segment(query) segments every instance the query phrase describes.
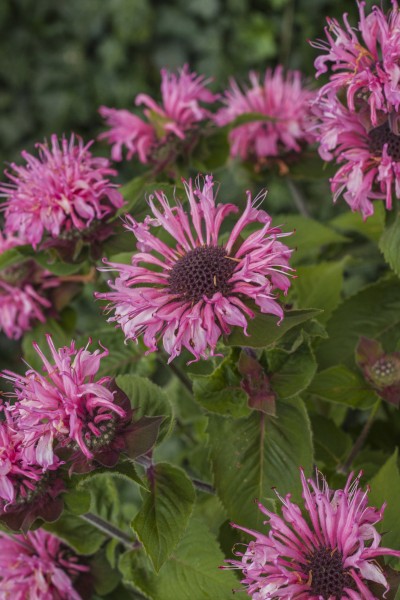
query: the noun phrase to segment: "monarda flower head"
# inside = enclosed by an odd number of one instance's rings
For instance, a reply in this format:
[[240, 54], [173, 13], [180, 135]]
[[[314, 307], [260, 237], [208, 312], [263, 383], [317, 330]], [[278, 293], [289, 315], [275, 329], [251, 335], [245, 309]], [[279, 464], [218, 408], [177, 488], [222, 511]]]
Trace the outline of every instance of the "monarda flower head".
[[39, 157], [35, 157], [26, 151], [21, 152], [26, 165], [11, 164], [11, 169], [4, 172], [11, 183], [0, 184], [0, 195], [6, 198], [5, 207], [5, 233], [10, 234], [16, 233], [23, 243], [30, 243], [36, 248], [46, 233], [53, 238], [75, 235], [75, 230], [85, 231], [94, 223], [102, 220], [123, 205], [123, 198], [116, 188], [116, 184], [110, 183], [109, 176], [116, 175], [107, 159], [94, 157], [89, 149], [93, 142], [85, 145], [82, 139], [73, 135], [69, 139], [63, 138], [59, 141], [56, 135], [51, 135], [51, 146], [47, 142], [37, 144]]
[[[260, 166], [265, 163], [268, 158], [278, 157], [283, 158], [289, 154], [298, 153], [309, 143], [313, 141], [313, 136], [310, 130], [310, 102], [316, 94], [302, 87], [301, 74], [297, 71], [290, 71], [285, 75], [281, 66], [273, 70], [267, 68], [262, 83], [259, 75], [252, 71], [249, 76], [251, 86], [242, 90], [233, 78], [230, 83], [230, 88], [224, 94], [223, 101], [226, 106], [220, 109], [215, 116], [215, 121], [221, 127], [234, 121], [241, 115], [256, 113], [255, 120], [234, 127], [229, 135], [232, 156], [255, 162]], [[266, 116], [265, 120], [260, 119], [261, 114]]]
[[336, 160], [339, 165], [338, 171], [330, 181], [335, 202], [341, 195], [354, 211], [359, 211], [365, 219], [374, 213], [373, 201], [383, 200], [387, 209], [391, 210], [393, 196], [400, 198], [400, 136], [392, 132], [387, 119], [375, 128], [372, 124], [367, 113], [350, 111], [333, 95], [320, 99], [315, 105], [314, 110], [319, 123], [316, 127], [317, 137], [320, 144], [319, 153], [324, 160]]
[[256, 538], [248, 544], [243, 552], [235, 551], [240, 560], [227, 560], [234, 568], [242, 570], [248, 595], [255, 600], [274, 600], [278, 598], [297, 600], [379, 600], [369, 588], [369, 583], [380, 584], [387, 593], [389, 588], [386, 578], [375, 558], [386, 555], [400, 557], [400, 551], [380, 547], [381, 538], [374, 525], [382, 519], [384, 508], [378, 509], [368, 506], [368, 493], [359, 488], [360, 475], [355, 478], [350, 474], [344, 489], [336, 490], [330, 489], [325, 479], [317, 475], [316, 480], [306, 479], [302, 470], [301, 476], [305, 506], [308, 515], [304, 517], [299, 506], [293, 503], [289, 493], [284, 499], [277, 495], [282, 502], [282, 517], [269, 511], [261, 503], [258, 508], [266, 515], [269, 532], [265, 534], [234, 524], [232, 525]]
[[74, 587], [80, 577], [89, 577], [89, 567], [83, 563], [74, 552], [53, 535], [40, 529], [23, 535], [15, 535], [9, 536], [5, 533], [0, 531], [0, 597], [4, 599], [21, 600], [82, 600], [82, 597]]
[[94, 450], [106, 445], [111, 441], [118, 418], [124, 418], [126, 414], [125, 410], [114, 402], [114, 393], [109, 389], [110, 377], [96, 378], [101, 359], [109, 354], [107, 350], [90, 352], [87, 347], [76, 349], [75, 343], [57, 350], [52, 341], [51, 336], [46, 335], [53, 361], [49, 361], [35, 342], [34, 347], [44, 364], [45, 376], [30, 368], [23, 376], [9, 371], [4, 371], [2, 377], [13, 382], [16, 402], [7, 408], [19, 430], [24, 435], [25, 459], [40, 465], [45, 469], [57, 466], [58, 462], [55, 447], [66, 447], [72, 451], [79, 449], [88, 459], [94, 458]]
[[371, 14], [365, 15], [365, 2], [358, 2], [360, 19], [358, 29], [352, 27], [348, 21], [347, 14], [343, 16], [344, 27], [335, 19], [327, 18], [328, 25], [325, 29], [327, 41], [319, 40], [310, 44], [325, 53], [316, 59], [317, 76], [328, 71], [327, 63], [331, 63], [332, 74], [328, 83], [320, 89], [320, 97], [345, 90], [348, 108], [353, 111], [367, 105], [370, 113], [371, 122], [373, 126], [379, 125], [381, 112], [397, 121], [397, 114], [400, 104], [399, 70], [400, 50], [400, 16], [397, 0], [392, 0], [393, 9], [386, 15], [379, 6], [373, 6]]
[[[59, 279], [55, 276], [41, 268], [32, 260], [21, 261], [0, 270], [0, 329], [9, 339], [18, 339], [37, 322], [45, 322], [47, 316], [52, 308], [52, 303], [49, 298], [49, 290], [59, 285]], [[20, 244], [16, 238], [4, 238], [0, 231], [0, 254]]]
[[[271, 217], [257, 206], [262, 196], [253, 201], [248, 191], [246, 207], [223, 244], [219, 239], [221, 226], [228, 215], [240, 211], [234, 204], [216, 204], [213, 177], [207, 176], [195, 182], [183, 180], [190, 207], [189, 215], [178, 201], [172, 207], [163, 192], [156, 191], [148, 200], [152, 213], [142, 224], [127, 216], [126, 228], [136, 236], [138, 251], [132, 256], [131, 265], [106, 262], [106, 269], [119, 271], [117, 279], [109, 284], [113, 291], [95, 294], [97, 298], [109, 300], [109, 309], [115, 309], [115, 315], [108, 320], [119, 323], [127, 339], [137, 340], [141, 334], [149, 351], [157, 351], [159, 338], [172, 361], [185, 348], [198, 360], [214, 354], [217, 342], [221, 335], [229, 334], [232, 326], [242, 327], [246, 333], [248, 318], [254, 318], [255, 312], [244, 302], [253, 301], [260, 311], [283, 317], [283, 311], [276, 297], [276, 290], [282, 290], [286, 293], [290, 285], [288, 263], [291, 251], [278, 240], [285, 234], [271, 224]], [[243, 230], [252, 223], [253, 231], [246, 239], [242, 239]], [[157, 234], [157, 228], [169, 235], [169, 241], [162, 241]]]
[[145, 105], [144, 112], [147, 122], [126, 110], [119, 110], [103, 106], [98, 110], [105, 119], [111, 130], [100, 135], [98, 139], [106, 139], [112, 146], [112, 159], [118, 161], [122, 160], [122, 149], [124, 145], [128, 151], [127, 159], [137, 154], [141, 163], [168, 163], [185, 148], [192, 143], [192, 134], [198, 127], [199, 122], [210, 117], [210, 112], [201, 105], [212, 103], [218, 98], [206, 86], [209, 81], [193, 72], [185, 65], [177, 74], [171, 73], [165, 69], [161, 69], [161, 90], [162, 102], [160, 106], [155, 100], [146, 94], [139, 94], [135, 101], [136, 105]]

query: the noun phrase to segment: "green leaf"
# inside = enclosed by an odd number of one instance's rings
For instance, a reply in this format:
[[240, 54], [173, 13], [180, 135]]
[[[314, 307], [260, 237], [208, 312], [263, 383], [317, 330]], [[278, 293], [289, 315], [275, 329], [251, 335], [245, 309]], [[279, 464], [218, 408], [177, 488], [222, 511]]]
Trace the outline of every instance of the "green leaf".
[[351, 232], [356, 232], [370, 239], [375, 242], [377, 242], [381, 236], [384, 229], [385, 221], [385, 210], [382, 202], [376, 202], [374, 205], [374, 214], [364, 221], [360, 213], [347, 210], [330, 221], [330, 225], [346, 233]]
[[159, 463], [147, 470], [150, 492], [143, 491], [144, 504], [132, 522], [132, 527], [145, 549], [152, 562], [154, 569], [158, 572], [163, 564], [169, 557], [181, 538], [186, 528], [188, 520], [192, 511], [195, 495], [193, 484], [182, 470], [167, 463]]
[[210, 414], [208, 432], [210, 437], [211, 457], [214, 474], [214, 485], [230, 519], [247, 527], [259, 528], [262, 524], [263, 516], [254, 504], [255, 499], [263, 500], [274, 497], [273, 486], [282, 494], [293, 493], [294, 497], [300, 497], [301, 489], [299, 467], [303, 466], [307, 472], [311, 471], [313, 455], [310, 424], [304, 404], [299, 397], [287, 400], [281, 400], [276, 403], [278, 417], [268, 417], [262, 413], [255, 412], [248, 418], [233, 420]]
[[210, 532], [204, 522], [197, 518], [192, 518], [180, 542], [169, 559], [164, 564], [157, 575], [151, 574], [149, 562], [136, 552], [127, 552], [121, 557], [120, 568], [125, 582], [132, 585], [138, 589], [148, 598], [152, 600], [232, 600], [232, 590], [241, 587], [237, 579], [230, 570], [224, 571], [218, 568], [224, 564], [224, 557], [215, 538]]
[[354, 365], [354, 354], [359, 338], [363, 336], [374, 339], [382, 340], [386, 351], [392, 350], [384, 345], [389, 341], [393, 347], [399, 336], [400, 314], [400, 288], [397, 277], [389, 277], [365, 288], [358, 293], [344, 301], [334, 312], [327, 326], [329, 339], [322, 341], [317, 350], [317, 358], [321, 368], [325, 369], [333, 365], [342, 363], [350, 366]]
[[389, 225], [387, 225], [383, 232], [379, 242], [379, 247], [383, 254], [386, 261], [395, 272], [398, 275], [400, 275], [400, 213], [397, 213], [395, 220]]
[[127, 395], [130, 400], [132, 406], [135, 410], [135, 419], [145, 416], [164, 416], [165, 418], [160, 427], [159, 441], [165, 437], [170, 431], [173, 421], [173, 417], [171, 405], [166, 394], [160, 387], [148, 380], [133, 374], [127, 375], [119, 375], [116, 379], [116, 383]]
[[105, 551], [102, 548], [90, 561], [90, 573], [93, 579], [93, 583], [95, 591], [102, 596], [106, 595], [114, 590], [120, 581], [120, 576], [118, 572], [112, 569], [107, 559]]
[[281, 399], [289, 398], [299, 394], [309, 386], [315, 374], [317, 367], [315, 358], [309, 344], [305, 343], [294, 352], [290, 354], [278, 349], [272, 351], [267, 353], [271, 374], [270, 380], [272, 389], [278, 396]]
[[1, 270], [9, 267], [16, 263], [20, 262], [25, 259], [21, 258], [21, 254], [16, 248], [12, 248], [5, 251], [0, 255], [0, 268]]
[[229, 415], [235, 417], [240, 417], [248, 415], [250, 411], [247, 405], [247, 395], [241, 386], [241, 376], [238, 371], [235, 361], [229, 356], [209, 375], [200, 375], [190, 374], [193, 381], [193, 391], [196, 401], [209, 411], [225, 415]]
[[311, 418], [314, 444], [315, 448], [316, 460], [321, 467], [321, 460], [324, 467], [335, 469], [340, 465], [350, 450], [352, 443], [351, 437], [341, 429], [329, 418], [319, 415], [312, 415]]
[[[91, 496], [89, 491], [76, 487], [69, 490], [63, 495], [63, 499], [66, 507], [69, 511], [75, 515], [80, 515], [85, 513], [90, 510], [91, 500]], [[74, 482], [77, 487], [79, 484], [79, 478], [74, 478]]]
[[384, 534], [382, 545], [391, 548], [400, 550], [400, 530], [399, 509], [400, 487], [400, 475], [398, 465], [398, 450], [396, 450], [370, 482], [371, 488], [369, 496], [369, 504], [379, 508], [385, 503], [387, 503], [383, 519], [377, 526], [378, 530]]
[[51, 523], [44, 523], [42, 527], [59, 537], [74, 549], [77, 553], [85, 555], [95, 554], [106, 538], [104, 534], [94, 527], [77, 516], [64, 512], [58, 521]]
[[119, 190], [123, 197], [126, 203], [117, 212], [116, 217], [126, 213], [133, 212], [138, 213], [138, 205], [142, 208], [146, 207], [145, 198], [145, 187], [149, 180], [150, 173], [145, 173], [144, 175], [136, 177], [120, 188]]
[[244, 113], [235, 118], [233, 121], [229, 123], [230, 128], [234, 128], [246, 124], [259, 121], [269, 122], [273, 122], [277, 121], [277, 117], [272, 117], [262, 113], [254, 112], [250, 112], [248, 113]]
[[324, 162], [320, 157], [317, 152], [312, 153], [310, 152], [306, 152], [301, 155], [299, 161], [290, 166], [289, 177], [296, 180], [306, 180], [327, 179], [336, 173], [337, 167], [334, 162]]
[[349, 369], [344, 365], [339, 364], [319, 372], [313, 380], [307, 392], [313, 394], [325, 400], [345, 405], [352, 408], [363, 409], [368, 409], [376, 403], [377, 396], [373, 389], [371, 389], [363, 378], [357, 373]]
[[305, 266], [301, 266], [297, 268], [297, 278], [293, 281], [291, 293], [296, 297], [300, 308], [312, 307], [323, 309], [324, 312], [317, 317], [321, 322], [326, 323], [329, 319], [333, 311], [340, 304], [343, 279], [343, 273], [349, 258], [345, 257], [341, 261], [331, 262], [321, 262], [317, 265]]
[[317, 309], [307, 309], [305, 310], [297, 310], [287, 311], [281, 324], [278, 326], [278, 317], [267, 314], [257, 313], [254, 319], [249, 321], [248, 330], [249, 336], [246, 336], [241, 328], [235, 327], [230, 335], [224, 342], [230, 346], [238, 346], [256, 348], [265, 348], [273, 345], [287, 333], [292, 328], [318, 315], [321, 311]]
[[70, 337], [60, 326], [54, 319], [50, 319], [44, 323], [37, 324], [33, 329], [25, 334], [23, 339], [22, 346], [24, 357], [29, 366], [41, 372], [42, 372], [43, 362], [33, 347], [33, 342], [37, 342], [39, 344], [42, 351], [50, 360], [51, 356], [51, 353], [44, 334], [50, 334], [56, 349], [72, 343]]

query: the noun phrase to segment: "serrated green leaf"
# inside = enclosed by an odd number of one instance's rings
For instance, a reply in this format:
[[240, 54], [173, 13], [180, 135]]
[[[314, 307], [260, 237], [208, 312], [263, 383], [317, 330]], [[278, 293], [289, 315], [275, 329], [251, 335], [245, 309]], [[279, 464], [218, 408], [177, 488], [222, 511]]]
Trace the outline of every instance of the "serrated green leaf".
[[132, 406], [135, 410], [135, 419], [145, 416], [163, 416], [165, 418], [160, 427], [159, 442], [170, 432], [173, 420], [172, 407], [165, 392], [160, 387], [148, 380], [133, 374], [127, 375], [120, 375], [115, 379], [117, 384], [126, 394], [130, 400]]
[[378, 241], [384, 229], [385, 221], [385, 211], [383, 203], [377, 202], [374, 205], [374, 214], [364, 221], [361, 214], [359, 212], [347, 210], [330, 221], [330, 225], [346, 233], [349, 232], [356, 232], [376, 242]]
[[[391, 351], [390, 345], [394, 347], [398, 337], [398, 328], [400, 324], [400, 286], [397, 278], [389, 277], [365, 288], [358, 293], [343, 302], [334, 312], [327, 326], [329, 339], [322, 341], [317, 350], [317, 357], [320, 367], [324, 369], [340, 363], [350, 366], [354, 365], [354, 354], [360, 336], [381, 340], [386, 351]], [[386, 341], [393, 342], [385, 347]]]
[[344, 365], [339, 364], [319, 372], [313, 380], [308, 390], [309, 393], [329, 401], [345, 405], [352, 408], [367, 409], [374, 405], [377, 399], [377, 395], [359, 374], [349, 369]]
[[90, 555], [96, 553], [106, 538], [104, 534], [94, 527], [77, 516], [64, 512], [56, 522], [52, 523], [45, 523], [41, 526], [63, 540], [69, 545], [78, 553], [84, 555]]
[[379, 508], [385, 503], [387, 503], [383, 519], [377, 526], [380, 532], [384, 533], [382, 545], [395, 549], [400, 549], [400, 530], [399, 509], [400, 487], [400, 476], [398, 464], [398, 450], [396, 450], [370, 482], [371, 490], [369, 496], [369, 504]]
[[[65, 504], [66, 509], [70, 511], [73, 515], [80, 515], [85, 513], [90, 510], [91, 500], [91, 496], [88, 490], [75, 488], [71, 489], [63, 495], [63, 499]], [[79, 479], [76, 479], [76, 483], [78, 486]]]
[[256, 348], [264, 348], [272, 346], [286, 334], [291, 329], [317, 316], [321, 311], [318, 309], [307, 309], [305, 310], [299, 310], [287, 311], [283, 320], [278, 326], [278, 318], [272, 315], [257, 313], [254, 319], [249, 321], [248, 330], [249, 336], [246, 336], [241, 328], [235, 327], [230, 335], [224, 342], [230, 346], [238, 346]]
[[400, 273], [400, 213], [397, 213], [395, 220], [391, 224], [387, 225], [383, 232], [379, 241], [379, 247], [383, 254], [386, 261], [398, 276]]
[[[309, 344], [305, 343], [294, 352], [290, 354], [277, 349], [267, 353], [269, 363], [271, 367], [271, 374], [270, 378], [272, 390], [282, 399], [289, 398], [299, 394], [309, 386], [315, 374], [317, 368], [317, 364], [313, 353]], [[279, 361], [279, 366], [274, 366], [273, 362]]]
[[224, 557], [215, 538], [210, 532], [204, 522], [197, 518], [192, 518], [180, 542], [169, 559], [164, 564], [156, 577], [151, 571], [147, 560], [134, 552], [127, 552], [121, 557], [120, 568], [125, 582], [133, 585], [152, 600], [232, 600], [232, 590], [241, 587], [237, 579], [230, 570], [223, 571], [218, 568], [224, 564]]
[[304, 404], [300, 398], [277, 401], [277, 417], [268, 417], [262, 413], [254, 412], [249, 418], [233, 420], [210, 414], [208, 431], [210, 438], [210, 452], [214, 475], [214, 485], [230, 519], [247, 527], [260, 528], [264, 517], [253, 503], [255, 499], [263, 500], [274, 497], [273, 487], [277, 488], [281, 494], [292, 493], [294, 497], [299, 497], [301, 492], [299, 467], [303, 466], [307, 472], [311, 471], [313, 455], [310, 423]]
[[106, 552], [102, 548], [90, 561], [90, 571], [95, 591], [102, 596], [108, 594], [114, 590], [118, 584], [121, 578], [119, 572], [113, 569], [107, 559]]
[[144, 504], [132, 522], [132, 527], [145, 549], [157, 573], [163, 564], [169, 557], [181, 538], [186, 528], [193, 506], [195, 494], [192, 482], [181, 469], [167, 463], [159, 463], [150, 468], [147, 473], [149, 481], [150, 492], [143, 491]]

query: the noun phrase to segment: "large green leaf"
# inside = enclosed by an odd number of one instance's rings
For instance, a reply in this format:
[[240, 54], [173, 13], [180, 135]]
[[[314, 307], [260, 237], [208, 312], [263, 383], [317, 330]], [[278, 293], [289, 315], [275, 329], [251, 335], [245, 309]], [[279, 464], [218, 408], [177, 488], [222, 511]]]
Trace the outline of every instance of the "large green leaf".
[[398, 275], [400, 275], [400, 213], [397, 213], [396, 217], [392, 223], [386, 226], [379, 241], [379, 246], [383, 254], [385, 259], [390, 266], [396, 273]]
[[[342, 303], [334, 312], [327, 326], [329, 338], [321, 342], [317, 350], [317, 359], [322, 369], [341, 363], [350, 366], [354, 364], [355, 349], [360, 336], [372, 338], [389, 342], [393, 347], [399, 336], [400, 314], [400, 286], [397, 278], [389, 277], [365, 288]], [[390, 346], [384, 349], [390, 351]]]
[[163, 564], [169, 557], [181, 538], [186, 528], [193, 506], [195, 494], [192, 482], [181, 469], [167, 463], [159, 463], [147, 470], [150, 492], [143, 491], [144, 504], [132, 522], [132, 527], [143, 545], [157, 573]]
[[171, 405], [165, 392], [158, 386], [147, 379], [131, 374], [128, 375], [120, 375], [116, 377], [116, 383], [126, 394], [129, 398], [132, 406], [135, 410], [135, 421], [143, 416], [164, 416], [165, 418], [160, 427], [159, 441], [169, 433], [172, 425], [173, 417]]
[[312, 468], [313, 454], [310, 424], [304, 404], [299, 397], [286, 400], [278, 400], [277, 405], [277, 417], [269, 417], [257, 411], [247, 418], [233, 420], [214, 415], [210, 415], [208, 431], [210, 437], [211, 457], [214, 474], [214, 485], [230, 519], [244, 526], [256, 528], [261, 526], [263, 516], [254, 504], [255, 499], [263, 500], [274, 497], [273, 486], [283, 494], [290, 492], [297, 498], [300, 494], [300, 484], [299, 467], [303, 466], [307, 472]]
[[330, 221], [330, 225], [346, 234], [350, 232], [356, 232], [376, 242], [378, 241], [383, 231], [385, 222], [385, 210], [383, 204], [377, 201], [374, 205], [374, 214], [364, 221], [362, 217], [361, 213], [347, 210]]
[[256, 348], [265, 348], [273, 345], [285, 335], [290, 330], [298, 325], [307, 321], [321, 313], [320, 309], [307, 309], [305, 310], [297, 310], [287, 311], [281, 325], [277, 324], [278, 318], [273, 315], [257, 313], [254, 319], [249, 321], [248, 330], [248, 336], [246, 336], [241, 328], [235, 327], [230, 336], [226, 339], [226, 344], [230, 346], [238, 346]]
[[385, 534], [383, 538], [383, 545], [392, 548], [400, 550], [400, 528], [399, 509], [400, 487], [400, 476], [398, 464], [398, 451], [396, 450], [370, 482], [371, 487], [371, 491], [369, 495], [369, 504], [380, 508], [385, 502], [387, 505], [384, 514], [383, 520], [378, 526], [380, 531]]
[[315, 374], [317, 366], [313, 351], [308, 343], [304, 343], [294, 352], [290, 354], [281, 350], [277, 349], [267, 352], [268, 362], [271, 371], [270, 380], [273, 391], [277, 394], [278, 398], [283, 399], [292, 397], [299, 394], [307, 388], [311, 382]]
[[221, 571], [218, 567], [223, 566], [224, 558], [216, 540], [203, 521], [197, 518], [192, 518], [179, 544], [157, 574], [152, 573], [148, 560], [136, 552], [127, 552], [121, 557], [120, 568], [125, 582], [134, 586], [152, 600], [232, 600], [232, 590], [240, 588], [238, 581], [231, 571]]
[[347, 368], [346, 366], [339, 364], [319, 372], [314, 378], [308, 390], [308, 392], [326, 400], [348, 406], [352, 408], [367, 409], [371, 407], [377, 400], [377, 396], [374, 391], [359, 374]]
[[100, 547], [106, 539], [105, 535], [95, 527], [81, 519], [80, 517], [64, 512], [60, 519], [53, 523], [46, 523], [42, 525], [43, 528], [58, 536], [79, 553], [79, 554], [88, 555], [95, 553]]

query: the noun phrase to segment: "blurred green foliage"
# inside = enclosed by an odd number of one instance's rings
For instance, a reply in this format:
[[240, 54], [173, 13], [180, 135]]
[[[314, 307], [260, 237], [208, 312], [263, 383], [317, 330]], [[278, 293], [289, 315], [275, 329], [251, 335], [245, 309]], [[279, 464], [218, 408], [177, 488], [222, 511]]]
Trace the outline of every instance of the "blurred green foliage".
[[32, 149], [33, 144], [54, 132], [60, 135], [74, 130], [86, 139], [95, 137], [103, 127], [97, 110], [100, 105], [131, 108], [136, 94], [143, 92], [159, 95], [159, 71], [162, 66], [174, 68], [188, 62], [192, 68], [214, 78], [214, 88], [223, 89], [231, 75], [245, 77], [249, 69], [261, 69], [281, 61], [287, 66], [301, 68], [312, 80], [315, 52], [306, 41], [321, 36], [326, 14], [339, 17], [346, 9], [355, 25], [357, 21], [356, 2], [314, 0], [311, 12], [309, 0], [72, 0], [61, 2], [50, 0], [3, 0], [0, 4], [0, 115], [1, 162], [17, 160], [22, 148]]

